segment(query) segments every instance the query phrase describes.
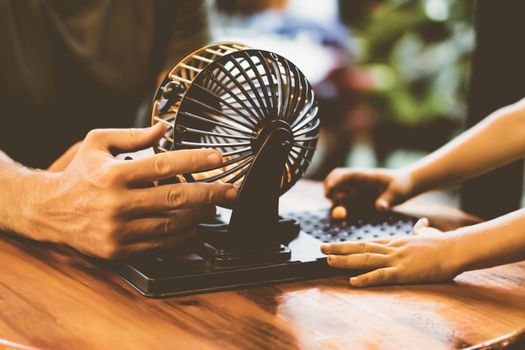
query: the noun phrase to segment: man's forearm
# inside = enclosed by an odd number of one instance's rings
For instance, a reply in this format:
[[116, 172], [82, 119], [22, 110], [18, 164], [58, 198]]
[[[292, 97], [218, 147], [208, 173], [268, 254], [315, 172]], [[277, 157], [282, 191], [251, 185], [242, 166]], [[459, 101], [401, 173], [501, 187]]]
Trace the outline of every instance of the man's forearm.
[[0, 196], [0, 231], [16, 232], [20, 234], [20, 214], [15, 214], [23, 209], [23, 191], [25, 179], [30, 171], [31, 171], [7, 156], [4, 152], [0, 151], [0, 187], [1, 191]]
[[501, 109], [495, 112], [483, 121], [433, 153], [408, 167], [414, 192], [419, 193], [432, 189], [456, 185], [469, 178], [479, 175], [524, 156], [525, 152], [525, 99], [514, 104]]
[[454, 235], [457, 242], [454, 246], [454, 250], [451, 258], [455, 259], [459, 262], [460, 270], [465, 271], [486, 268], [509, 263], [525, 260], [525, 209], [519, 210], [486, 222], [479, 224], [458, 229], [450, 234]]

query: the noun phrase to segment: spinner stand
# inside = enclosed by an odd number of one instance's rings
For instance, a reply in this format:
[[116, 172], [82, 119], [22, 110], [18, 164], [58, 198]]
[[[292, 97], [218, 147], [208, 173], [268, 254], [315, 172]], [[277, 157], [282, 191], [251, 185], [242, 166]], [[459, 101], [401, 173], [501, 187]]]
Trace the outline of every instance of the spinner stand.
[[199, 225], [199, 239], [185, 252], [175, 251], [141, 256], [115, 265], [115, 269], [134, 287], [146, 296], [160, 297], [330, 276], [338, 273], [327, 266], [320, 251], [320, 241], [303, 232], [294, 220], [280, 218], [278, 210], [279, 197], [289, 189], [301, 178], [313, 156], [319, 134], [320, 121], [317, 115], [317, 104], [312, 87], [299, 69], [283, 57], [268, 51], [252, 49], [240, 44], [226, 43], [202, 48], [185, 57], [167, 75], [157, 91], [152, 106], [152, 124], [163, 123], [168, 130], [155, 148], [155, 152], [166, 152], [184, 149], [215, 148], [223, 154], [223, 162], [208, 171], [184, 174], [161, 182], [225, 182], [239, 186], [239, 193], [234, 205], [229, 223], [204, 223]]
[[273, 120], [263, 127], [251, 146], [255, 149], [256, 155], [242, 183], [229, 224], [216, 226], [202, 224], [200, 227], [206, 238], [205, 246], [212, 254], [215, 264], [219, 266], [231, 266], [248, 265], [257, 263], [288, 261], [291, 256], [290, 249], [281, 243], [285, 238], [295, 235], [299, 232], [299, 226], [293, 221], [280, 219], [278, 213], [278, 206], [280, 193], [282, 173], [293, 141], [293, 135], [288, 125], [280, 120]]

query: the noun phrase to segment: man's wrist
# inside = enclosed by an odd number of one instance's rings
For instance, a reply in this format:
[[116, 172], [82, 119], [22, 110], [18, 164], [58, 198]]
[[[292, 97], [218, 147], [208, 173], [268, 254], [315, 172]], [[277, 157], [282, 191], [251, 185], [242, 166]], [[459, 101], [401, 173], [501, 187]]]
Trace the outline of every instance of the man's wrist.
[[30, 170], [1, 153], [0, 156], [0, 188], [4, 189], [0, 199], [0, 231], [14, 232], [18, 233], [20, 222], [18, 213], [24, 206], [22, 203], [22, 191], [24, 179]]
[[58, 240], [49, 228], [50, 211], [41, 209], [49, 209], [53, 210], [55, 208], [48, 208], [49, 204], [46, 204], [46, 200], [53, 197], [53, 192], [55, 187], [55, 183], [54, 179], [60, 175], [60, 173], [54, 173], [42, 170], [29, 170], [22, 175], [20, 186], [20, 212], [22, 216], [20, 226], [20, 234], [36, 240], [58, 243]]
[[41, 216], [37, 211], [38, 203], [42, 203], [42, 194], [51, 190], [51, 178], [57, 175], [45, 171], [28, 168], [17, 163], [13, 163], [3, 168], [0, 174], [0, 181], [6, 190], [2, 196], [1, 202], [3, 209], [0, 214], [0, 231], [12, 232], [22, 236], [38, 240], [53, 241], [52, 237], [47, 237], [42, 227], [43, 222]]

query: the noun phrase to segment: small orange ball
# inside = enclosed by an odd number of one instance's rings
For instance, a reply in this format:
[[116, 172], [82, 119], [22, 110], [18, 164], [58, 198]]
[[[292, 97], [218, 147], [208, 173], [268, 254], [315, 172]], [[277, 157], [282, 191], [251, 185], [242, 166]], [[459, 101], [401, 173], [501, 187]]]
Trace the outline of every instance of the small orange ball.
[[337, 220], [342, 220], [346, 219], [348, 214], [347, 210], [344, 206], [340, 205], [339, 206], [335, 206], [332, 210], [331, 215], [332, 219]]

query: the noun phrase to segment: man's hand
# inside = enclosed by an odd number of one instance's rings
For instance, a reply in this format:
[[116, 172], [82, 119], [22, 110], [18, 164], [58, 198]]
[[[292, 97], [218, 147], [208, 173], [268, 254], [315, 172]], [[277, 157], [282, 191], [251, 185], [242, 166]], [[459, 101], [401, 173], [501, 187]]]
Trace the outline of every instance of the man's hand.
[[453, 278], [461, 272], [460, 263], [454, 254], [454, 248], [457, 244], [458, 236], [451, 233], [445, 233], [430, 227], [427, 219], [423, 218], [418, 221], [413, 229], [414, 236], [404, 238], [388, 240], [380, 240], [368, 242], [350, 242], [325, 244], [321, 247], [321, 251], [328, 255], [327, 261], [329, 265], [333, 267], [349, 269], [372, 270], [372, 271], [358, 276], [350, 278], [350, 285], [358, 287], [397, 283], [404, 284], [409, 283], [445, 281]]
[[104, 129], [91, 131], [87, 136], [72, 159], [64, 170], [59, 172], [33, 172], [25, 181], [32, 194], [24, 199], [24, 217], [29, 220], [25, 229], [33, 238], [67, 244], [87, 254], [105, 258], [120, 258], [147, 250], [178, 245], [194, 234], [197, 223], [207, 216], [213, 215], [215, 204], [235, 200], [237, 193], [236, 187], [228, 184], [214, 183], [196, 183], [174, 184], [144, 188], [145, 183], [172, 177], [179, 174], [204, 170], [220, 163], [223, 158], [218, 151], [204, 149], [167, 152], [136, 160], [118, 160], [111, 153], [134, 151], [152, 146], [165, 132], [165, 128], [160, 124], [148, 129]]
[[412, 186], [409, 174], [402, 171], [385, 169], [360, 169], [338, 168], [330, 173], [326, 178], [324, 183], [325, 189], [325, 195], [336, 205], [343, 205], [357, 209], [373, 209], [374, 207], [380, 210], [388, 210], [393, 206], [403, 202], [412, 196]]

